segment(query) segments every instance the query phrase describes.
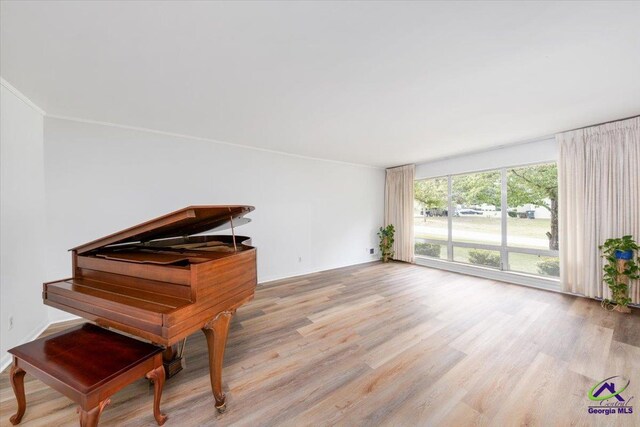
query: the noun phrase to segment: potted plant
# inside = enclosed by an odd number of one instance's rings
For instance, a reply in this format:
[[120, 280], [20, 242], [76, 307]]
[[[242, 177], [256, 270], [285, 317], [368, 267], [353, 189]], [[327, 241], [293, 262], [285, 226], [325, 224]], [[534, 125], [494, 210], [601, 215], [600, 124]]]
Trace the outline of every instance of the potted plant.
[[382, 261], [386, 263], [392, 258], [394, 254], [393, 250], [394, 236], [395, 230], [393, 225], [390, 224], [385, 227], [380, 227], [377, 234], [380, 239], [379, 246]]
[[639, 257], [634, 258], [634, 251], [638, 251], [640, 248], [631, 235], [627, 235], [620, 238], [614, 238], [608, 239], [599, 247], [606, 262], [603, 268], [603, 279], [608, 285], [611, 291], [611, 299], [603, 299], [602, 306], [606, 309], [611, 310], [615, 310], [626, 313], [631, 312], [627, 305], [632, 301], [629, 297], [629, 280], [640, 279]]

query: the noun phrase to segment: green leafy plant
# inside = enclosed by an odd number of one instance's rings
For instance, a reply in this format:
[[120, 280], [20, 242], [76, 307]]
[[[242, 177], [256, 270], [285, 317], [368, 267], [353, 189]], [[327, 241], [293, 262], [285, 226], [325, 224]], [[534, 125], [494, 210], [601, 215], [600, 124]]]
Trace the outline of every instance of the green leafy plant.
[[380, 240], [379, 245], [380, 252], [382, 261], [387, 262], [392, 259], [393, 255], [394, 255], [393, 248], [395, 230], [393, 225], [389, 224], [388, 226], [384, 227], [380, 227], [378, 233], [377, 233]]
[[[603, 280], [609, 287], [611, 291], [611, 299], [604, 299], [602, 303], [603, 307], [609, 310], [617, 309], [620, 311], [627, 311], [626, 307], [631, 301], [628, 294], [630, 280], [635, 280], [640, 278], [640, 257], [637, 257], [637, 252], [640, 248], [631, 235], [627, 235], [620, 238], [615, 238], [607, 239], [599, 248], [602, 252], [602, 257], [607, 261], [603, 267]], [[636, 258], [632, 257], [621, 264], [616, 256], [616, 251], [631, 251], [636, 253]]]
[[473, 264], [499, 268], [501, 263], [500, 255], [486, 250], [470, 250], [469, 253], [469, 262]]
[[544, 258], [537, 263], [537, 269], [539, 274], [548, 276], [559, 277], [560, 273], [559, 260], [552, 258]]
[[441, 245], [437, 244], [433, 244], [424, 242], [416, 242], [415, 245], [415, 253], [418, 255], [422, 255], [439, 258], [441, 251]]

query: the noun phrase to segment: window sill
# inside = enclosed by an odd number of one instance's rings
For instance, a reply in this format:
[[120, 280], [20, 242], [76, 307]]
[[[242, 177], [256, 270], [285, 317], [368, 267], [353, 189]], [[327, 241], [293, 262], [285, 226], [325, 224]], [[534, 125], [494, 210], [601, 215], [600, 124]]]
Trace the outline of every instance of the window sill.
[[499, 281], [559, 292], [561, 291], [559, 279], [508, 271], [503, 271], [490, 268], [472, 265], [451, 261], [425, 257], [415, 256], [415, 264], [449, 271]]

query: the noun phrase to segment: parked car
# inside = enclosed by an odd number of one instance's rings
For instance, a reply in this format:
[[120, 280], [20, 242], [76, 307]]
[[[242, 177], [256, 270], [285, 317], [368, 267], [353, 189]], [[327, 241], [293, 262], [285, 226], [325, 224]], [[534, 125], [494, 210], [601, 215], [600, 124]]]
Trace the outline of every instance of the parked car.
[[434, 208], [432, 209], [424, 209], [424, 208], [420, 210], [420, 215], [424, 217], [445, 217], [448, 215], [448, 211], [445, 209]]
[[478, 210], [470, 209], [459, 209], [455, 211], [454, 216], [464, 216], [479, 215], [483, 215], [483, 212]]

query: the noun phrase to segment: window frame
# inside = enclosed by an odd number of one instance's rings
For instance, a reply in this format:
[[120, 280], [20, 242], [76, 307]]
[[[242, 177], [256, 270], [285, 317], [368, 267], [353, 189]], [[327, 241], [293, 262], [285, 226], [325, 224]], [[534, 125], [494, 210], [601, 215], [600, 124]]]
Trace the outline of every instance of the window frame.
[[[448, 229], [446, 241], [434, 239], [420, 238], [423, 242], [447, 246], [447, 259], [431, 257], [424, 255], [415, 255], [417, 263], [422, 264], [440, 263], [464, 266], [464, 270], [473, 269], [490, 270], [484, 273], [500, 272], [500, 280], [504, 280], [504, 275], [527, 276], [533, 279], [534, 285], [541, 285], [537, 287], [559, 289], [559, 278], [555, 277], [517, 271], [509, 269], [509, 253], [518, 253], [559, 258], [559, 250], [539, 249], [509, 246], [507, 233], [508, 225], [507, 187], [508, 171], [512, 169], [540, 165], [557, 164], [557, 162], [542, 161], [505, 167], [495, 168], [417, 179], [413, 182], [447, 178], [447, 225]], [[452, 183], [454, 177], [486, 172], [494, 172], [499, 170], [501, 178], [501, 245], [460, 242], [453, 241], [453, 211]], [[459, 247], [490, 250], [499, 252], [501, 257], [500, 268], [480, 266], [454, 261], [454, 247]], [[529, 285], [529, 280], [525, 280], [524, 284]]]

